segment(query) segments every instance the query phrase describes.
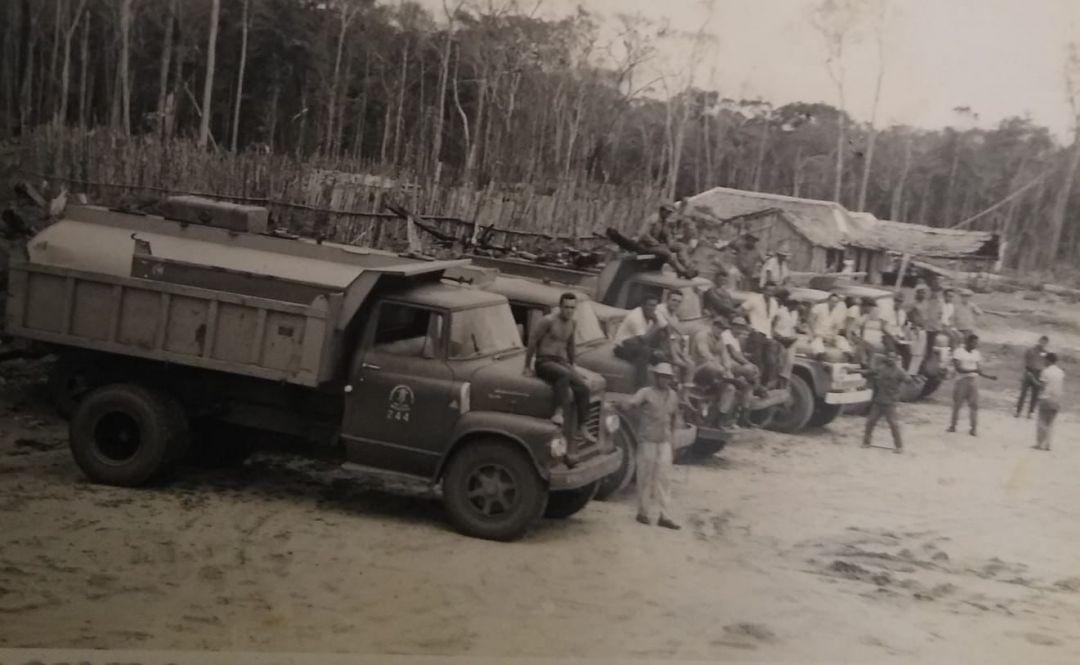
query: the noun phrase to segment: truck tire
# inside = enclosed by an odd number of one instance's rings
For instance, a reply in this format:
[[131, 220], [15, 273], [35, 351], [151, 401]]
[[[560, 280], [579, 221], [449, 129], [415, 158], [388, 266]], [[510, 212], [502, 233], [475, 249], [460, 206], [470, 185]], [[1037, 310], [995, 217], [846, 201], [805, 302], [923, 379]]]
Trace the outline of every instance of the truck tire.
[[71, 451], [77, 464], [91, 481], [104, 484], [131, 487], [143, 485], [169, 470], [186, 450], [187, 426], [182, 408], [169, 397], [133, 384], [113, 384], [92, 390], [77, 406], [69, 426]]
[[636, 449], [633, 439], [625, 430], [627, 426], [625, 419], [614, 435], [614, 441], [617, 447], [622, 453], [622, 459], [619, 467], [613, 472], [599, 481], [595, 499], [600, 501], [604, 501], [627, 488], [633, 481], [636, 471]]
[[499, 541], [511, 541], [521, 538], [543, 515], [548, 499], [547, 489], [528, 455], [523, 451], [496, 439], [484, 439], [468, 444], [450, 459], [443, 480], [443, 500], [451, 521], [460, 532], [468, 536]]
[[555, 519], [565, 519], [582, 510], [595, 496], [599, 482], [595, 482], [583, 487], [571, 490], [557, 491], [550, 492], [543, 517]]
[[935, 392], [941, 385], [943, 381], [941, 375], [936, 375], [927, 378], [919, 395], [919, 399], [923, 399], [927, 398]]
[[827, 404], [823, 399], [817, 399], [814, 406], [813, 413], [808, 424], [811, 427], [825, 427], [835, 420], [841, 412], [843, 406], [834, 404]]
[[89, 392], [103, 383], [102, 370], [98, 363], [88, 354], [74, 353], [60, 356], [50, 371], [47, 382], [47, 390], [57, 414], [65, 420], [69, 420], [74, 412], [80, 400]]
[[810, 387], [802, 377], [793, 374], [789, 379], [790, 398], [785, 404], [778, 406], [768, 426], [771, 430], [783, 433], [794, 433], [800, 431], [806, 427], [814, 413], [815, 397]]

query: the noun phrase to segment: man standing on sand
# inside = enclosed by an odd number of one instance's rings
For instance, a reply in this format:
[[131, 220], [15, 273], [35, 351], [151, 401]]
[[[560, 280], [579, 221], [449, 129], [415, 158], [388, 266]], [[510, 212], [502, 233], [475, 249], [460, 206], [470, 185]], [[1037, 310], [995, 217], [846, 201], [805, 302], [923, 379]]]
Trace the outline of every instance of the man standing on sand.
[[[576, 410], [576, 427], [579, 434], [586, 442], [595, 443], [596, 439], [586, 428], [589, 409], [589, 387], [575, 368], [575, 338], [576, 325], [574, 318], [577, 302], [576, 294], [569, 292], [561, 294], [558, 309], [540, 319], [530, 335], [525, 357], [524, 375], [533, 374], [553, 386], [557, 408], [552, 420], [560, 425], [564, 424], [563, 406], [569, 403], [572, 392]], [[576, 439], [564, 426], [568, 448], [566, 460], [569, 467], [575, 463]]]
[[637, 521], [646, 525], [653, 525], [654, 514], [658, 514], [657, 526], [676, 530], [682, 528], [670, 518], [670, 472], [673, 460], [672, 440], [678, 405], [677, 395], [672, 386], [674, 379], [673, 368], [667, 363], [660, 363], [651, 368], [653, 384], [640, 390], [624, 404], [638, 414], [638, 436], [636, 478], [639, 499]]
[[889, 425], [894, 443], [894, 453], [900, 454], [903, 449], [901, 432], [896, 410], [896, 405], [899, 400], [902, 387], [906, 384], [916, 382], [898, 364], [897, 353], [891, 348], [885, 351], [883, 360], [870, 369], [870, 373], [873, 386], [873, 395], [865, 426], [862, 448], [870, 447], [873, 431], [880, 418], [884, 417]]
[[1041, 390], [1040, 375], [1045, 367], [1046, 350], [1049, 340], [1047, 336], [1041, 336], [1037, 344], [1026, 351], [1024, 357], [1024, 366], [1020, 396], [1016, 408], [1015, 417], [1019, 418], [1023, 409], [1024, 403], [1029, 391], [1031, 396], [1028, 415], [1030, 419], [1038, 404]]
[[981, 376], [996, 381], [996, 376], [984, 373], [981, 368], [982, 358], [981, 353], [977, 350], [978, 336], [973, 334], [967, 337], [963, 348], [956, 350], [953, 354], [953, 359], [957, 374], [954, 386], [951, 423], [946, 432], [955, 433], [961, 407], [966, 403], [968, 405], [970, 420], [970, 436], [977, 436], [977, 427], [979, 400], [978, 378]]
[[1063, 370], [1057, 365], [1057, 356], [1053, 353], [1047, 353], [1045, 357], [1046, 368], [1041, 372], [1039, 382], [1044, 391], [1039, 403], [1039, 413], [1037, 425], [1037, 441], [1034, 449], [1049, 451], [1054, 422], [1060, 409], [1065, 377]]

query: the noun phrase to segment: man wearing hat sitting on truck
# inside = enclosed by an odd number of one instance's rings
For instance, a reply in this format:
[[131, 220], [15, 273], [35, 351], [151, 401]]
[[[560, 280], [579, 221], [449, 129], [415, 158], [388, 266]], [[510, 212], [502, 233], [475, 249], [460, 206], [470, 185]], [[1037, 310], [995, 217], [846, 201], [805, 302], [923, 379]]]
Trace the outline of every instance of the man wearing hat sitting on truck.
[[658, 516], [657, 526], [672, 529], [682, 528], [670, 517], [670, 472], [673, 461], [673, 436], [679, 401], [673, 386], [675, 380], [673, 369], [668, 363], [660, 363], [651, 368], [652, 385], [642, 388], [625, 403], [626, 407], [638, 415], [637, 432], [639, 439], [637, 447], [636, 481], [638, 493], [638, 508], [637, 521], [650, 526]]
[[676, 211], [675, 206], [669, 202], [664, 202], [659, 207], [657, 217], [648, 224], [637, 240], [642, 250], [663, 258], [679, 275], [685, 278], [692, 278], [696, 273], [689, 258], [685, 253], [685, 248], [676, 241], [676, 231], [670, 218]]

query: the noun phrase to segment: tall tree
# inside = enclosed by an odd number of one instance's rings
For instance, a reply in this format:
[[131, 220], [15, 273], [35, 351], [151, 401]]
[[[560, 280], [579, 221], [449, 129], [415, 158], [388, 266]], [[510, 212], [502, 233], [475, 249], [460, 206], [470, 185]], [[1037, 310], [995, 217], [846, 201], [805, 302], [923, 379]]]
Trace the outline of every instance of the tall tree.
[[1059, 249], [1069, 201], [1080, 166], [1080, 44], [1073, 42], [1069, 46], [1065, 70], [1065, 84], [1071, 115], [1073, 135], [1062, 180], [1055, 197], [1049, 221], [1049, 228], [1045, 238], [1046, 242], [1041, 249], [1040, 255], [1044, 260], [1044, 265], [1052, 265], [1057, 256]]
[[231, 151], [237, 152], [242, 100], [243, 98], [245, 68], [247, 56], [249, 19], [249, 0], [242, 0], [241, 35], [241, 47], [237, 78], [231, 141]]
[[216, 63], [216, 45], [219, 26], [220, 0], [211, 0], [211, 5], [205, 74], [202, 101], [200, 112], [200, 121], [198, 139], [197, 143], [199, 147], [205, 147], [211, 137], [210, 132], [211, 107]]
[[60, 101], [55, 119], [57, 126], [66, 122], [70, 84], [71, 50], [71, 44], [74, 33], [80, 22], [87, 0], [78, 0], [73, 16], [65, 23], [63, 30], [63, 53], [61, 83]]

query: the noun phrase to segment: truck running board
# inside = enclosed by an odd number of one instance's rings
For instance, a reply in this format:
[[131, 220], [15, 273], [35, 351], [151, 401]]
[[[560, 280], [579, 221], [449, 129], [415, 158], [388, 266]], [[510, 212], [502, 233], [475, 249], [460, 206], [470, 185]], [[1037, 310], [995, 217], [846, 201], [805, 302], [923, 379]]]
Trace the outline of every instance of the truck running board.
[[366, 479], [375, 479], [388, 490], [398, 490], [410, 493], [420, 493], [435, 496], [439, 494], [437, 485], [432, 484], [430, 479], [399, 472], [380, 469], [350, 462], [345, 462], [340, 466], [340, 470], [351, 476], [356, 476]]

